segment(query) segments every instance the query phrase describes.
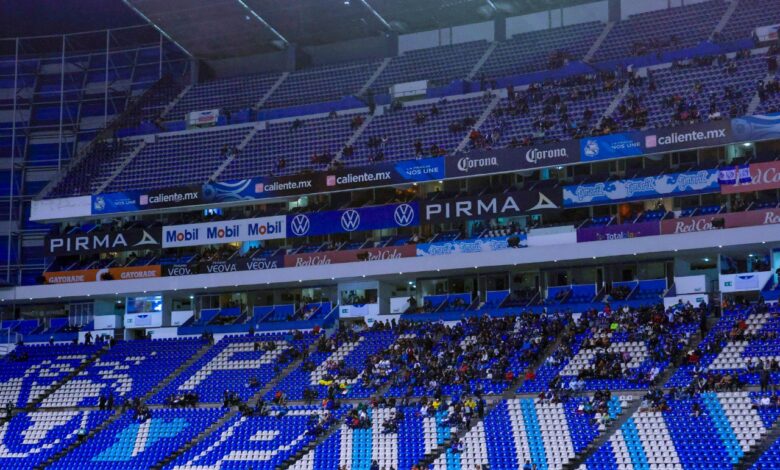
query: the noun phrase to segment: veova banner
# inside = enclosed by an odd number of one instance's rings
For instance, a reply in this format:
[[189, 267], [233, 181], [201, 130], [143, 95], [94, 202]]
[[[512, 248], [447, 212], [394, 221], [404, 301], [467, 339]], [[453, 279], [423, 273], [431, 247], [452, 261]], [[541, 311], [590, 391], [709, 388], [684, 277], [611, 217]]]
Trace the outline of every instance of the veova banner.
[[206, 261], [191, 265], [185, 265], [181, 264], [173, 265], [163, 265], [162, 270], [163, 276], [182, 276], [200, 274], [208, 274], [232, 272], [247, 271], [258, 271], [262, 270], [282, 268], [284, 264], [284, 257], [281, 255], [269, 256], [240, 257], [222, 261]]
[[610, 240], [616, 240], [660, 235], [659, 223], [655, 221], [650, 222], [630, 223], [606, 226], [586, 227], [577, 229], [577, 243], [584, 242]]
[[641, 178], [636, 178], [598, 183], [566, 186], [563, 191], [563, 204], [568, 207], [583, 205], [598, 204], [664, 197], [675, 195], [697, 194], [711, 192], [717, 192], [719, 188], [718, 179], [718, 170], [713, 169]]
[[768, 209], [709, 215], [663, 220], [661, 223], [661, 234], [668, 234], [691, 233], [728, 228], [733, 228], [764, 225], [772, 225], [780, 223], [780, 209], [773, 208]]
[[[508, 245], [508, 237], [496, 237], [492, 238], [484, 238], [465, 240], [459, 240], [444, 242], [438, 242], [419, 244], [417, 246], [416, 254], [418, 257], [456, 254], [475, 253], [489, 252], [510, 249]], [[520, 234], [520, 246], [527, 246], [527, 236], [524, 234]]]
[[500, 217], [512, 217], [532, 213], [536, 213], [560, 209], [562, 205], [562, 198], [559, 190], [553, 191], [520, 191], [494, 195], [485, 195], [443, 200], [425, 201], [420, 202], [421, 210], [421, 222], [426, 223], [441, 223], [461, 219], [488, 219]]
[[163, 248], [191, 246], [262, 240], [286, 238], [286, 216], [274, 216], [268, 217], [179, 225], [163, 227], [162, 242]]
[[416, 255], [415, 245], [406, 245], [402, 246], [338, 251], [289, 255], [284, 256], [284, 267], [290, 267], [317, 266], [344, 263], [388, 260], [412, 257]]
[[446, 174], [448, 178], [453, 178], [478, 175], [509, 172], [570, 164], [579, 162], [579, 149], [576, 141], [565, 141], [557, 143], [540, 145], [528, 148], [511, 148], [473, 151], [463, 155], [456, 155], [446, 158]]
[[419, 225], [418, 203], [414, 201], [409, 203], [396, 204], [332, 211], [328, 211], [291, 215], [287, 216], [287, 232], [288, 236], [302, 237], [307, 236], [391, 228], [400, 228]]
[[139, 266], [103, 269], [54, 272], [48, 272], [44, 273], [44, 279], [47, 284], [59, 284], [89, 282], [109, 280], [126, 280], [152, 278], [161, 277], [161, 268], [158, 264], [150, 266]]
[[780, 162], [774, 161], [773, 162], [751, 163], [748, 168], [750, 176], [748, 182], [741, 182], [737, 179], [737, 183], [730, 185], [721, 185], [721, 193], [728, 194], [757, 191], [780, 188]]
[[47, 235], [45, 241], [46, 253], [58, 256], [63, 256], [95, 253], [127, 251], [149, 249], [161, 249], [161, 231], [159, 227], [145, 229], [135, 228], [117, 231], [94, 230], [87, 233], [83, 233], [60, 235]]

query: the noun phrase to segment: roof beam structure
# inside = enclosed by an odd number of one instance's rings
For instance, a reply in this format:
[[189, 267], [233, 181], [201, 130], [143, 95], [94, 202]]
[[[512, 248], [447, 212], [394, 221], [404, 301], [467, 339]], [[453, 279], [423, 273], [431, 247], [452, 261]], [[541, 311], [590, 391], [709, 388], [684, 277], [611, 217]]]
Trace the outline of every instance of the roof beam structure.
[[259, 21], [270, 31], [286, 45], [289, 46], [290, 42], [277, 30], [271, 25], [261, 16], [242, 0], [235, 0], [244, 8], [255, 18]]
[[134, 11], [138, 15], [145, 21], [157, 30], [157, 31], [174, 44], [188, 56], [191, 58], [194, 58], [193, 54], [192, 54], [184, 47], [177, 41], [175, 40], [165, 31], [158, 25], [152, 21], [149, 17], [142, 12], [131, 3], [130, 0], [122, 0], [124, 4]]
[[374, 9], [368, 2], [367, 0], [359, 0], [369, 11], [388, 31], [392, 31], [393, 29], [389, 23], [389, 22], [384, 19], [379, 12]]

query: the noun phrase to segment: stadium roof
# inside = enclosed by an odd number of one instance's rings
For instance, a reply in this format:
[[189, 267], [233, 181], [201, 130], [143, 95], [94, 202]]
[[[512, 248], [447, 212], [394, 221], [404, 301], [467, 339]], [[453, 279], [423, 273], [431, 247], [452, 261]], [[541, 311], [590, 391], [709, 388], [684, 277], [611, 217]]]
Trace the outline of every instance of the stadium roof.
[[584, 3], [590, 0], [284, 0], [1, 0], [0, 30], [4, 37], [67, 33], [132, 25], [148, 21], [166, 33], [169, 38], [196, 57], [209, 59], [241, 56], [279, 50], [290, 44], [312, 46], [391, 33], [404, 34], [490, 20], [497, 15], [511, 16]]

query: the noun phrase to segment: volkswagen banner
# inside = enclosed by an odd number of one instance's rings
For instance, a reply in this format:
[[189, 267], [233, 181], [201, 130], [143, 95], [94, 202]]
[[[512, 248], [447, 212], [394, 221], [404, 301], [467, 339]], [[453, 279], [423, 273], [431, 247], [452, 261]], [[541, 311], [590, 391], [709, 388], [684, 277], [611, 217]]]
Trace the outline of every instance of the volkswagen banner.
[[419, 225], [418, 203], [415, 201], [408, 203], [395, 204], [331, 211], [297, 214], [287, 216], [287, 235], [293, 237], [299, 237], [337, 233], [343, 233], [392, 228], [400, 228]]

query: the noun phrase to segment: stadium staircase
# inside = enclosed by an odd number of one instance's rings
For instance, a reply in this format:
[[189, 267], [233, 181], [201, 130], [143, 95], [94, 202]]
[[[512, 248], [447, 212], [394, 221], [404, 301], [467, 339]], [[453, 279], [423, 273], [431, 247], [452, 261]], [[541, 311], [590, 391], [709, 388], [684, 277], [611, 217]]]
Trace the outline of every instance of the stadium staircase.
[[356, 96], [365, 96], [368, 92], [373, 84], [391, 62], [392, 58], [386, 57], [382, 62], [376, 70], [361, 88], [358, 92]]
[[[423, 456], [418, 465], [421, 468], [427, 468], [437, 460], [449, 447], [455, 437], [462, 439], [473, 428], [483, 421], [480, 417], [476, 419], [472, 419], [469, 425], [452, 435], [430, 452]], [[487, 403], [483, 416], [488, 416], [493, 409], [505, 400], [517, 397], [516, 390], [524, 383], [525, 379], [524, 374], [519, 374], [501, 396], [494, 400]], [[528, 367], [536, 370], [542, 365], [549, 355], [553, 353], [560, 345], [565, 333], [560, 333], [555, 340], [544, 349], [537, 360]]]
[[193, 356], [183, 363], [167, 377], [154, 387], [141, 398], [141, 402], [145, 402], [162, 390], [183, 372], [202, 357], [211, 349], [212, 345], [206, 342]]
[[133, 151], [128, 154], [125, 158], [109, 176], [99, 185], [95, 191], [95, 194], [99, 194], [103, 192], [111, 183], [134, 159], [146, 146], [147, 142], [143, 139]]
[[[491, 116], [492, 112], [501, 100], [502, 96], [506, 94], [506, 90], [500, 90], [491, 93], [494, 95], [492, 99], [476, 122], [472, 127], [472, 129], [480, 129], [486, 120]], [[467, 132], [463, 139], [459, 144], [454, 153], [459, 153], [466, 149], [466, 148], [470, 142], [470, 132]]]
[[602, 31], [583, 58], [582, 61], [588, 64], [590, 61], [601, 46], [608, 35], [615, 26], [616, 22], [610, 20]]
[[185, 444], [177, 450], [150, 467], [151, 470], [160, 470], [163, 468], [175, 459], [193, 447], [199, 442], [209, 436], [215, 431], [219, 429], [230, 420], [238, 413], [237, 409], [229, 411], [218, 420], [201, 432], [194, 438]]
[[[607, 430], [594, 439], [584, 450], [577, 455], [569, 462], [562, 467], [562, 470], [574, 470], [579, 468], [601, 447], [614, 435], [629, 418], [635, 414], [641, 405], [641, 398], [644, 392], [631, 394], [634, 398], [629, 406], [621, 411], [619, 417], [612, 422]], [[678, 369], [679, 365], [674, 365], [666, 368], [658, 378], [657, 387], [663, 389], [665, 385]], [[693, 350], [703, 341], [704, 337], [700, 332], [693, 334], [685, 350]], [[708, 319], [708, 330], [717, 323], [717, 318], [711, 315]]]
[[718, 34], [722, 32], [731, 19], [733, 15], [739, 4], [739, 0], [731, 0], [728, 7], [725, 12], [723, 16], [717, 24], [714, 30], [709, 39], [711, 40], [715, 39]]
[[35, 399], [28, 403], [25, 409], [29, 411], [33, 411], [47, 398], [53, 394], [68, 382], [97, 361], [99, 357], [110, 349], [108, 344], [106, 344], [91, 357], [82, 362], [79, 366], [66, 376], [60, 380], [53, 383], [51, 387]]
[[283, 72], [279, 78], [269, 89], [258, 101], [255, 105], [253, 109], [258, 110], [262, 107], [273, 94], [283, 83], [290, 74], [290, 72]]
[[485, 51], [481, 58], [477, 62], [467, 76], [466, 80], [470, 81], [474, 79], [480, 69], [489, 58], [492, 53], [497, 47], [499, 43], [495, 41], [490, 44], [490, 45]]
[[194, 85], [188, 85], [182, 89], [173, 99], [169, 100], [164, 108], [160, 114], [160, 118], [164, 119], [168, 114], [176, 105], [188, 92]]
[[216, 181], [219, 176], [235, 159], [238, 155], [246, 146], [251, 140], [261, 129], [262, 125], [258, 122], [247, 135], [243, 139], [236, 147], [237, 151], [232, 153], [214, 172], [210, 177], [210, 181]]
[[[45, 198], [82, 159], [88, 156], [96, 143], [113, 137], [114, 131], [127, 127], [131, 127], [138, 124], [139, 116], [143, 115], [144, 106], [158, 102], [170, 91], [173, 85], [171, 77], [165, 76], [160, 79], [128, 105], [122, 113], [118, 115], [86, 145], [76, 152], [65, 167], [53, 177], [40, 193], [38, 198]], [[154, 120], [154, 116], [149, 118]]]
[[780, 420], [776, 420], [773, 424], [769, 431], [757, 445], [743, 455], [742, 459], [738, 463], [733, 466], [734, 470], [747, 470], [751, 469], [761, 456], [763, 454], [780, 438]]
[[341, 149], [339, 149], [334, 158], [334, 161], [340, 161], [343, 155], [343, 149], [354, 144], [358, 140], [365, 130], [370, 124], [375, 116], [377, 115], [377, 111], [373, 114], [368, 114], [361, 125], [350, 137]]
[[108, 417], [104, 422], [92, 429], [87, 431], [84, 437], [75, 440], [67, 446], [47, 459], [43, 462], [33, 468], [33, 470], [44, 470], [57, 461], [84, 443], [88, 442], [96, 435], [105, 429], [123, 415], [121, 408], [116, 408], [113, 414]]

